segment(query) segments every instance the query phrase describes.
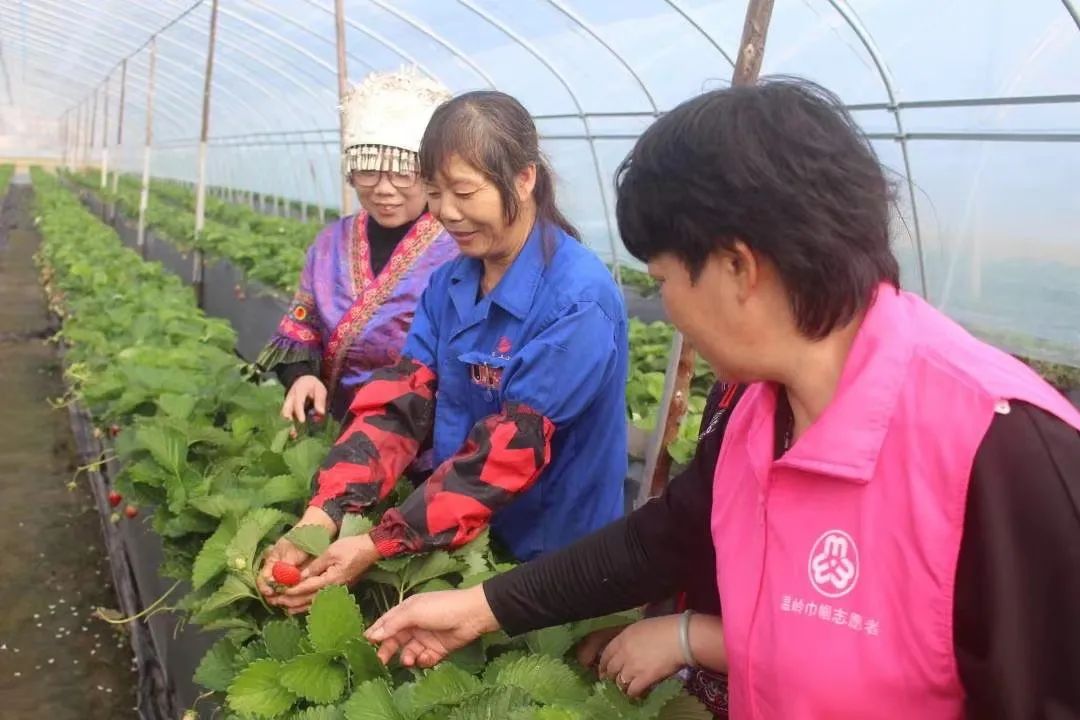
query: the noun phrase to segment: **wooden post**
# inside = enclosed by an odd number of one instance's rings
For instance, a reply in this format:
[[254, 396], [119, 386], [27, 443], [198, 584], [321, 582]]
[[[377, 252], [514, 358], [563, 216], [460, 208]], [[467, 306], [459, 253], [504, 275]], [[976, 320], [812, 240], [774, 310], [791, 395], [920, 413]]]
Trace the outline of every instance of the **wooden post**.
[[[208, 46], [204, 82], [200, 140], [199, 144], [196, 195], [195, 222], [194, 228], [197, 243], [205, 225], [206, 187], [206, 172], [212, 79], [218, 12], [218, 0], [212, 0]], [[201, 308], [203, 304], [203, 274], [204, 258], [201, 249], [197, 248], [193, 254], [193, 266], [192, 279], [198, 304]]]
[[[667, 448], [675, 439], [688, 404], [689, 393], [696, 357], [694, 349], [683, 340], [682, 334], [676, 331], [673, 338], [669, 363], [665, 379], [665, 386], [657, 419], [657, 425], [650, 440], [636, 507], [659, 494], [667, 484], [670, 474], [672, 458]], [[756, 82], [762, 62], [768, 26], [772, 15], [774, 0], [749, 0], [740, 45], [731, 85], [749, 85]]]
[[[335, 0], [335, 17], [338, 83], [339, 103], [343, 103], [345, 95], [348, 89], [348, 72], [346, 50], [345, 21], [344, 5], [343, 0]], [[348, 183], [342, 178], [341, 195], [341, 211], [342, 217], [352, 213], [352, 193]], [[344, 137], [345, 129], [343, 116], [339, 113], [340, 137], [339, 152], [344, 146]]]
[[102, 162], [100, 178], [100, 189], [105, 190], [107, 183], [109, 160], [108, 125], [109, 111], [109, 84], [110, 76], [107, 75], [104, 82], [103, 91], [103, 117], [101, 142], [102, 146]]
[[137, 246], [145, 260], [146, 254], [145, 239], [146, 213], [148, 205], [151, 154], [153, 135], [153, 107], [155, 80], [156, 58], [156, 36], [153, 36], [150, 41], [146, 117], [146, 124], [142, 179], [141, 183], [137, 235]]
[[112, 189], [114, 193], [118, 191], [118, 182], [120, 171], [119, 162], [122, 151], [123, 133], [125, 110], [126, 86], [126, 77], [127, 59], [125, 58], [121, 64], [121, 75], [116, 144], [117, 148], [117, 165], [114, 171], [112, 181]]

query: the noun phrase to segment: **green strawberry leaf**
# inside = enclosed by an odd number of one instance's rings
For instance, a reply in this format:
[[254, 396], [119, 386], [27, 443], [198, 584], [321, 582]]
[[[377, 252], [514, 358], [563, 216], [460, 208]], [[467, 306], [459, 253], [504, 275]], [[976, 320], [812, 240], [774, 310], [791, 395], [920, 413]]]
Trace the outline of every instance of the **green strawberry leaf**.
[[714, 716], [710, 710], [695, 697], [684, 693], [668, 701], [662, 708], [657, 716], [658, 720], [712, 720]]
[[257, 549], [260, 542], [274, 527], [286, 520], [285, 514], [277, 510], [268, 508], [258, 508], [248, 512], [240, 523], [235, 535], [226, 548], [227, 563], [232, 567], [232, 562], [242, 561], [247, 569], [253, 569]]
[[200, 614], [209, 613], [227, 606], [244, 599], [256, 599], [255, 591], [251, 588], [240, 578], [231, 574], [226, 577], [221, 587], [208, 598], [200, 610]]
[[487, 663], [487, 659], [482, 642], [476, 641], [450, 654], [446, 659], [446, 661], [454, 664], [469, 673], [475, 675], [482, 673]]
[[441, 578], [437, 578], [424, 583], [414, 589], [416, 593], [436, 592], [437, 591], [450, 590], [456, 588], [451, 583]]
[[588, 694], [587, 689], [578, 676], [568, 665], [560, 660], [544, 655], [534, 655], [518, 659], [503, 666], [494, 678], [494, 685], [516, 687], [526, 690], [534, 699], [546, 704], [571, 704], [585, 700]]
[[229, 515], [240, 516], [247, 512], [251, 506], [251, 498], [224, 495], [220, 494], [213, 494], [200, 497], [191, 498], [189, 505], [199, 511], [214, 518], [222, 518]]
[[299, 548], [312, 556], [318, 556], [325, 552], [331, 542], [330, 532], [324, 527], [319, 525], [301, 525], [294, 528], [286, 534], [286, 538]]
[[452, 710], [448, 716], [448, 720], [505, 720], [511, 713], [533, 706], [532, 700], [527, 692], [518, 688], [487, 688], [468, 697], [459, 705]]
[[[271, 451], [275, 453], [282, 453], [286, 446], [293, 428], [291, 426], [283, 428], [277, 432], [272, 441], [270, 447]], [[233, 429], [234, 433], [242, 433], [244, 429], [234, 424]]]
[[511, 650], [500, 655], [487, 664], [483, 672], [483, 681], [485, 685], [490, 686], [496, 685], [498, 676], [505, 667], [521, 659], [526, 657], [526, 652], [519, 650]]
[[390, 674], [385, 665], [379, 660], [375, 647], [362, 637], [357, 637], [348, 641], [344, 648], [344, 655], [352, 672], [352, 680], [354, 684], [368, 680], [381, 679], [390, 680]]
[[157, 397], [157, 404], [165, 413], [171, 417], [182, 420], [190, 417], [197, 403], [198, 399], [192, 395], [163, 394]]
[[276, 660], [286, 661], [296, 656], [300, 651], [300, 647], [304, 634], [303, 629], [297, 621], [291, 618], [286, 620], [269, 621], [262, 629], [262, 635], [270, 657]]
[[175, 430], [158, 425], [142, 425], [136, 429], [136, 444], [140, 447], [147, 450], [157, 463], [171, 472], [174, 476], [179, 477], [186, 466], [187, 445], [183, 436]]
[[282, 664], [272, 660], [257, 660], [239, 673], [228, 688], [227, 702], [230, 709], [243, 716], [252, 716], [258, 718], [273, 718], [282, 714], [291, 708], [298, 697], [281, 685], [279, 680]]
[[211, 537], [207, 539], [195, 559], [192, 571], [192, 587], [197, 590], [225, 569], [227, 560], [226, 549], [236, 533], [238, 526], [236, 519], [230, 517], [223, 520]]
[[459, 557], [464, 563], [465, 567], [461, 572], [465, 578], [490, 572], [490, 568], [487, 559], [486, 553], [481, 550], [474, 550], [463, 554]]
[[676, 679], [669, 678], [654, 687], [641, 703], [642, 713], [649, 718], [656, 718], [660, 716], [662, 710], [673, 700], [683, 693], [683, 683]]
[[478, 679], [455, 665], [448, 663], [444, 663], [425, 673], [414, 682], [415, 688], [412, 695], [413, 715], [419, 715], [438, 706], [447, 705], [456, 705], [470, 695], [480, 690], [481, 684]]
[[291, 475], [277, 475], [266, 481], [259, 489], [258, 498], [263, 505], [272, 505], [307, 500], [310, 495], [310, 481], [301, 481]]
[[359, 685], [343, 706], [346, 720], [405, 720], [404, 716], [397, 709], [387, 681], [382, 679], [366, 681]]
[[507, 720], [588, 720], [584, 709], [556, 706], [547, 706], [545, 707], [536, 707], [523, 709], [512, 713]]
[[342, 520], [339, 532], [337, 537], [342, 538], [360, 535], [369, 532], [373, 527], [373, 522], [363, 515], [359, 514], [346, 514]]
[[562, 659], [574, 644], [575, 639], [569, 628], [565, 626], [553, 626], [528, 633], [525, 638], [526, 643], [531, 652], [540, 655], [546, 655], [558, 659]]
[[403, 584], [407, 592], [430, 580], [461, 571], [463, 563], [443, 551], [435, 551], [423, 557], [413, 558], [404, 571], [402, 578]]
[[485, 555], [490, 551], [490, 528], [485, 528], [482, 532], [477, 535], [473, 540], [454, 550], [448, 554], [457, 559], [465, 559], [466, 556], [474, 554]]
[[359, 608], [346, 587], [334, 585], [320, 590], [311, 605], [308, 620], [308, 635], [313, 647], [320, 652], [342, 652], [350, 640], [361, 637], [364, 630], [364, 622]]
[[584, 706], [589, 720], [606, 720], [613, 717], [626, 718], [633, 718], [638, 716], [639, 711], [636, 705], [610, 680], [594, 685], [594, 691], [586, 700]]
[[231, 638], [239, 642], [244, 640], [258, 633], [258, 628], [252, 620], [246, 618], [228, 617], [199, 622], [200, 628], [205, 632], [210, 632], [222, 630], [229, 631]]
[[289, 470], [296, 478], [309, 483], [329, 450], [327, 443], [318, 439], [309, 437], [302, 439], [282, 454], [282, 458]]
[[328, 705], [318, 705], [320, 706], [309, 707], [294, 714], [290, 720], [345, 720], [344, 710], [341, 707]]
[[220, 692], [226, 692], [235, 675], [234, 663], [237, 651], [235, 644], [230, 638], [222, 638], [215, 643], [203, 657], [196, 670], [194, 677], [195, 681], [207, 689]]
[[280, 681], [285, 688], [300, 697], [312, 702], [324, 704], [337, 701], [345, 691], [348, 675], [344, 667], [334, 662], [334, 655], [330, 653], [317, 653], [298, 656], [285, 663], [281, 670]]

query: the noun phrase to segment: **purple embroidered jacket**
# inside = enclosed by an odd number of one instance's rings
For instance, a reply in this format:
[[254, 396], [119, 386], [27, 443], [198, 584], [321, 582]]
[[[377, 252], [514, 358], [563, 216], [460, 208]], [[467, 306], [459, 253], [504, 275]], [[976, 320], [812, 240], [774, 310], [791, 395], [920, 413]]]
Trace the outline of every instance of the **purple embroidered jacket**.
[[367, 213], [363, 212], [337, 220], [321, 230], [310, 248], [298, 289], [289, 310], [257, 363], [267, 370], [281, 363], [309, 362], [325, 383], [329, 394], [328, 411], [339, 421], [343, 419], [354, 391], [375, 370], [397, 362], [413, 318], [415, 307], [433, 271], [458, 254], [457, 245], [428, 212], [421, 215], [398, 245], [379, 275], [373, 274], [367, 233]]

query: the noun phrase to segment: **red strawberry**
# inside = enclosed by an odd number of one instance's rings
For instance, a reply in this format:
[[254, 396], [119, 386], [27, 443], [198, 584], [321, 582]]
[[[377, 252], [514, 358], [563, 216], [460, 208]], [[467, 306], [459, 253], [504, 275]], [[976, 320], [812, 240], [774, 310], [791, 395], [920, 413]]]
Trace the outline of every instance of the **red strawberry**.
[[296, 429], [295, 428], [291, 428], [289, 432], [289, 437], [294, 440], [298, 438], [298, 433]]
[[129, 519], [134, 519], [138, 514], [138, 508], [130, 504], [125, 507], [124, 512], [125, 516]]
[[301, 573], [299, 568], [286, 562], [279, 561], [274, 564], [272, 571], [275, 582], [288, 587], [294, 586], [300, 582], [301, 578]]
[[108, 495], [108, 501], [111, 507], [115, 508], [123, 501], [123, 497], [118, 491], [112, 490]]
[[121, 429], [119, 425], [114, 424], [109, 427], [109, 435], [113, 438], [117, 437]]

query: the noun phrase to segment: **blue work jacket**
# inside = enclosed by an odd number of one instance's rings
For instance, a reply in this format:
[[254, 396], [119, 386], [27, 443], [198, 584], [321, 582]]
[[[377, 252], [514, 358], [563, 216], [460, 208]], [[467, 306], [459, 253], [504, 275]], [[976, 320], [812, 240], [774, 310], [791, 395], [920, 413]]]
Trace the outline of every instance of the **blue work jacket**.
[[441, 464], [460, 450], [474, 424], [501, 411], [507, 403], [521, 403], [548, 419], [555, 427], [551, 443], [551, 460], [534, 485], [492, 515], [491, 531], [521, 562], [562, 547], [619, 518], [624, 510], [623, 487], [627, 469], [627, 418], [624, 395], [628, 369], [627, 322], [622, 295], [606, 267], [592, 252], [555, 226], [547, 226], [546, 238], [539, 222], [497, 286], [487, 296], [481, 296], [482, 261], [462, 255], [435, 271], [418, 307], [403, 353], [430, 367], [437, 375], [434, 433], [435, 462]]

